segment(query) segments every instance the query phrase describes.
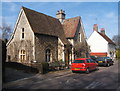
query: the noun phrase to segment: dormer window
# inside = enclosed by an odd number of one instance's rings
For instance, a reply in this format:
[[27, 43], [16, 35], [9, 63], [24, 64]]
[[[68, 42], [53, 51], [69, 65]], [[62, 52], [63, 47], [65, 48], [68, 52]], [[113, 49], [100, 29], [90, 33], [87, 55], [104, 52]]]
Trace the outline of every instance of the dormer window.
[[22, 28], [22, 39], [24, 39], [24, 28]]

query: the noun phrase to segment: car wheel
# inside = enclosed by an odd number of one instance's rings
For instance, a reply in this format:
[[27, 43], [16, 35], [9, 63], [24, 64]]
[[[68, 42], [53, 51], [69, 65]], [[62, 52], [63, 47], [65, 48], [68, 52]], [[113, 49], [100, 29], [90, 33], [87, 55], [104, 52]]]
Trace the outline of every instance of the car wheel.
[[115, 63], [110, 64], [113, 65]]
[[72, 70], [73, 74], [74, 73], [76, 72]]
[[107, 64], [104, 64], [104, 66], [107, 66]]
[[99, 70], [98, 66], [96, 66], [96, 70]]
[[86, 70], [87, 75], [88, 74], [90, 73], [89, 68], [86, 69]]

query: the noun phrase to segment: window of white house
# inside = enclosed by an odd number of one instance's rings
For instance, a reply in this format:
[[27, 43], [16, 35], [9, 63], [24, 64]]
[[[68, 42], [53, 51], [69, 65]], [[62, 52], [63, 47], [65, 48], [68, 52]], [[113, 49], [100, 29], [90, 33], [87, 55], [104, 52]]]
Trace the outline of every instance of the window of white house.
[[24, 39], [24, 28], [22, 28], [22, 39]]

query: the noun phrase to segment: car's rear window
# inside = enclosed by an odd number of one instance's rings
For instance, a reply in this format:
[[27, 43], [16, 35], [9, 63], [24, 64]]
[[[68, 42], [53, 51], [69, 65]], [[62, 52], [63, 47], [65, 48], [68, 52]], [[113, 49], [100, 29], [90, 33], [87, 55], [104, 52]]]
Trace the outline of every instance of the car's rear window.
[[106, 59], [112, 59], [109, 57], [103, 57]]
[[97, 61], [105, 61], [106, 59], [110, 59], [110, 57], [99, 57], [98, 56]]
[[103, 57], [99, 57], [98, 56], [97, 61], [104, 61], [104, 58]]
[[74, 63], [84, 63], [84, 60], [74, 60], [73, 64]]

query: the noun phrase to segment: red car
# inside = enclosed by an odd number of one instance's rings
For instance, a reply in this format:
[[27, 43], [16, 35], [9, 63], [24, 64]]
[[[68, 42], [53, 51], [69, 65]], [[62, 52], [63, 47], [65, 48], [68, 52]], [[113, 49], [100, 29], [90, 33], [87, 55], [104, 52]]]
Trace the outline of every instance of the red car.
[[92, 70], [98, 70], [98, 63], [97, 63], [93, 60], [90, 58], [79, 58], [75, 60], [74, 61], [71, 66], [72, 73], [73, 72], [80, 71], [86, 71], [84, 72], [88, 73]]

